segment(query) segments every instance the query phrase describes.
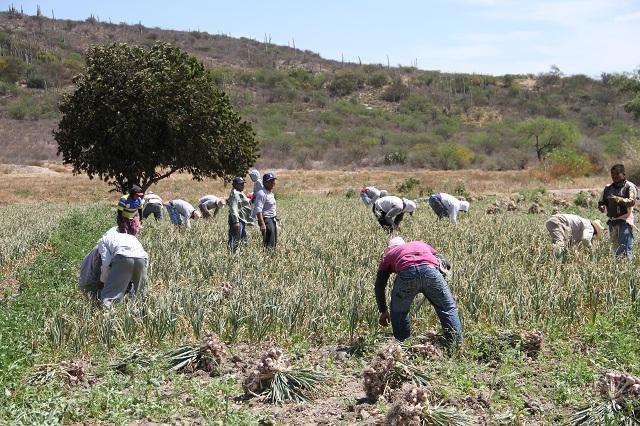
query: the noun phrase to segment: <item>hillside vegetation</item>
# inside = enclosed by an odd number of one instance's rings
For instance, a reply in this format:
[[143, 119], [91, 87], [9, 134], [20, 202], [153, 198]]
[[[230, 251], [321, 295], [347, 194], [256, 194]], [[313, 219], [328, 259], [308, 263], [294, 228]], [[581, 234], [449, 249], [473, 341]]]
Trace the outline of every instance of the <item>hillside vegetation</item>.
[[[258, 41], [194, 31], [182, 32], [135, 25], [106, 23], [93, 16], [81, 22], [26, 15], [14, 10], [0, 14], [0, 128], [4, 134], [0, 144], [0, 163], [31, 163], [55, 159], [56, 150], [51, 133], [60, 116], [57, 105], [63, 92], [73, 90], [72, 77], [83, 70], [85, 49], [91, 44], [122, 42], [149, 46], [158, 42], [169, 42], [198, 57], [214, 73], [217, 83], [228, 93], [235, 107], [252, 123], [262, 144], [261, 164], [293, 168], [372, 167], [455, 169], [472, 167], [493, 170], [518, 169], [539, 164], [544, 158], [546, 171], [558, 175], [591, 173], [634, 153], [640, 141], [640, 127], [623, 108], [630, 98], [618, 89], [625, 75], [604, 75], [598, 80], [583, 75], [565, 76], [555, 66], [542, 75], [471, 75], [419, 70], [413, 67], [354, 64], [325, 60], [315, 53]], [[535, 148], [536, 136], [540, 144], [549, 143], [547, 151]]]

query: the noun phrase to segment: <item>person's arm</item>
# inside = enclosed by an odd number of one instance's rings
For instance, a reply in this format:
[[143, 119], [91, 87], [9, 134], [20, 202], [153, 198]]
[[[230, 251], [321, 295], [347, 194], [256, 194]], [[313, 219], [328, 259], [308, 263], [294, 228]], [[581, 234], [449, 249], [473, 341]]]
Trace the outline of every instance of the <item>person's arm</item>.
[[104, 237], [98, 243], [97, 247], [99, 255], [101, 259], [101, 266], [100, 281], [105, 284], [108, 277], [111, 264], [112, 256], [109, 246], [108, 241], [106, 241]]
[[631, 183], [628, 184], [629, 190], [628, 198], [620, 197], [618, 197], [618, 203], [623, 205], [626, 207], [632, 207], [635, 205], [637, 196], [637, 189], [635, 185]]
[[395, 225], [394, 221], [397, 215], [398, 216], [402, 211], [402, 207], [393, 207], [386, 213], [384, 218], [386, 223], [390, 226], [394, 226]]
[[605, 212], [607, 203], [604, 197], [605, 197], [605, 192], [604, 189], [598, 202], [598, 210], [601, 212]]
[[450, 206], [452, 207], [448, 208], [449, 212], [449, 219], [451, 223], [456, 223], [457, 219], [457, 215], [459, 208], [456, 206]]
[[389, 314], [387, 306], [386, 297], [386, 286], [389, 278], [391, 274], [389, 271], [381, 270], [379, 269], [376, 276], [375, 287], [375, 292], [376, 302], [378, 307], [379, 313], [379, 324], [383, 326], [387, 326], [389, 322]]
[[260, 191], [257, 195], [254, 200], [255, 204], [256, 217], [258, 221], [259, 228], [264, 237], [266, 231], [266, 226], [264, 220], [263, 211], [265, 199], [265, 195], [263, 191]]

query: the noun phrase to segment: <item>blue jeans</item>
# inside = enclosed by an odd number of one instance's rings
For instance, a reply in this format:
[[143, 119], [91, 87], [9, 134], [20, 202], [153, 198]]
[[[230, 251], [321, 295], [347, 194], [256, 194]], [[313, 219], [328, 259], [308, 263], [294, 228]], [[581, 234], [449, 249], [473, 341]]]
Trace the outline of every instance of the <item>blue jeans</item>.
[[609, 224], [609, 231], [614, 252], [616, 256], [623, 256], [631, 260], [632, 256], [633, 234], [631, 225], [625, 222], [616, 222], [618, 223]]
[[462, 342], [462, 327], [455, 301], [447, 283], [439, 271], [435, 268], [425, 265], [418, 265], [404, 269], [397, 274], [391, 296], [390, 309], [390, 314], [394, 337], [401, 342], [411, 335], [409, 313], [412, 302], [418, 293], [422, 293], [434, 308], [442, 326], [445, 338], [449, 341]]
[[231, 252], [235, 253], [237, 249], [240, 242], [247, 243], [248, 238], [246, 232], [246, 224], [240, 221], [239, 224], [239, 228], [235, 228], [233, 224], [229, 221], [228, 243], [228, 247]]
[[440, 196], [436, 194], [430, 196], [428, 203], [431, 208], [436, 214], [439, 219], [448, 216], [448, 211], [446, 207], [442, 202], [442, 200]]
[[176, 211], [176, 209], [170, 204], [166, 204], [165, 206], [167, 210], [171, 223], [175, 225], [182, 225], [184, 222], [184, 217]]

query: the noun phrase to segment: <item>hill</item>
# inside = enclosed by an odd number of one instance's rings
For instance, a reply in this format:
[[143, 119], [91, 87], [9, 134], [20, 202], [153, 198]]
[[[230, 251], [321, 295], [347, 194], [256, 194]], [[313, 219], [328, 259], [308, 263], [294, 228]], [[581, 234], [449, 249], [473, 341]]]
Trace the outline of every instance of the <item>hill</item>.
[[615, 85], [619, 76], [603, 75], [600, 80], [581, 75], [565, 76], [556, 68], [542, 75], [492, 75], [456, 74], [419, 70], [413, 67], [344, 63], [324, 59], [314, 52], [243, 38], [235, 38], [196, 31], [185, 32], [103, 22], [92, 16], [83, 22], [26, 15], [13, 10], [0, 14], [0, 127], [3, 136], [0, 141], [0, 163], [34, 164], [55, 159], [56, 148], [51, 133], [59, 118], [57, 103], [62, 93], [73, 90], [72, 77], [84, 68], [84, 50], [91, 44], [121, 42], [148, 46], [158, 42], [170, 42], [200, 58], [206, 66], [212, 68], [218, 82], [245, 118], [252, 122], [262, 144], [261, 164], [278, 167], [298, 168], [375, 167], [452, 169], [473, 167], [491, 170], [518, 169], [537, 164], [536, 151], [523, 126], [529, 119], [542, 118], [571, 127], [577, 135], [571, 148], [551, 160], [561, 163], [557, 172], [588, 173], [633, 153], [640, 137], [639, 125], [622, 108], [627, 99]]

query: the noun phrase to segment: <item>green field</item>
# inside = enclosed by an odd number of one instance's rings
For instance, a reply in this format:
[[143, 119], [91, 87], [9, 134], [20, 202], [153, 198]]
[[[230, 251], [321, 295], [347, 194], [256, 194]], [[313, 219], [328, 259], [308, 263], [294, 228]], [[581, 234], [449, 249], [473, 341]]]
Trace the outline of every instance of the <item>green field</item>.
[[[150, 256], [151, 295], [145, 303], [121, 303], [110, 313], [91, 306], [77, 289], [78, 264], [106, 229], [113, 225], [114, 214], [108, 207], [69, 206], [64, 213], [20, 230], [2, 226], [0, 241], [12, 241], [17, 231], [22, 245], [4, 249], [3, 257], [15, 258], [30, 250], [36, 254], [12, 272], [21, 284], [20, 292], [5, 294], [0, 306], [0, 424], [72, 424], [78, 422], [121, 424], [145, 420], [170, 423], [245, 424], [272, 421], [288, 425], [324, 415], [332, 425], [382, 420], [391, 404], [381, 399], [375, 404], [363, 403], [362, 370], [391, 334], [378, 325], [373, 286], [377, 263], [388, 239], [358, 199], [328, 198], [281, 198], [278, 205], [282, 220], [277, 253], [267, 254], [258, 246], [256, 229], [250, 229], [251, 245], [235, 256], [226, 251], [226, 216], [211, 222], [196, 222], [190, 231], [179, 232], [166, 222], [145, 221], [140, 240]], [[424, 239], [452, 260], [454, 273], [449, 282], [458, 303], [465, 330], [465, 343], [435, 358], [411, 357], [411, 363], [426, 375], [433, 404], [439, 402], [465, 412], [474, 424], [557, 424], [570, 421], [573, 412], [601, 400], [593, 385], [607, 369], [640, 375], [640, 274], [634, 262], [620, 265], [613, 260], [606, 240], [599, 243], [592, 252], [574, 249], [562, 263], [553, 256], [544, 225], [547, 216], [527, 214], [524, 202], [520, 211], [491, 215], [484, 214], [488, 200], [478, 203], [454, 225], [438, 221], [423, 202], [414, 217], [406, 217], [400, 234], [407, 240]], [[281, 347], [294, 366], [320, 369], [331, 377], [316, 399], [305, 403], [276, 406], [242, 397], [241, 381], [269, 346]], [[168, 371], [165, 353], [184, 344], [197, 344], [207, 330], [216, 334], [228, 345], [227, 358], [218, 377]], [[535, 357], [524, 356], [522, 347], [500, 337], [540, 329], [545, 335], [543, 350]], [[439, 330], [437, 319], [428, 302], [414, 316], [413, 331], [416, 336]], [[64, 360], [79, 360], [88, 379], [73, 387], [56, 368]], [[124, 374], [111, 366], [137, 350], [149, 365], [132, 362]], [[32, 205], [3, 207], [3, 219], [26, 216]], [[595, 211], [571, 207], [565, 210], [595, 217]], [[372, 415], [368, 419], [359, 412], [363, 406]]]

